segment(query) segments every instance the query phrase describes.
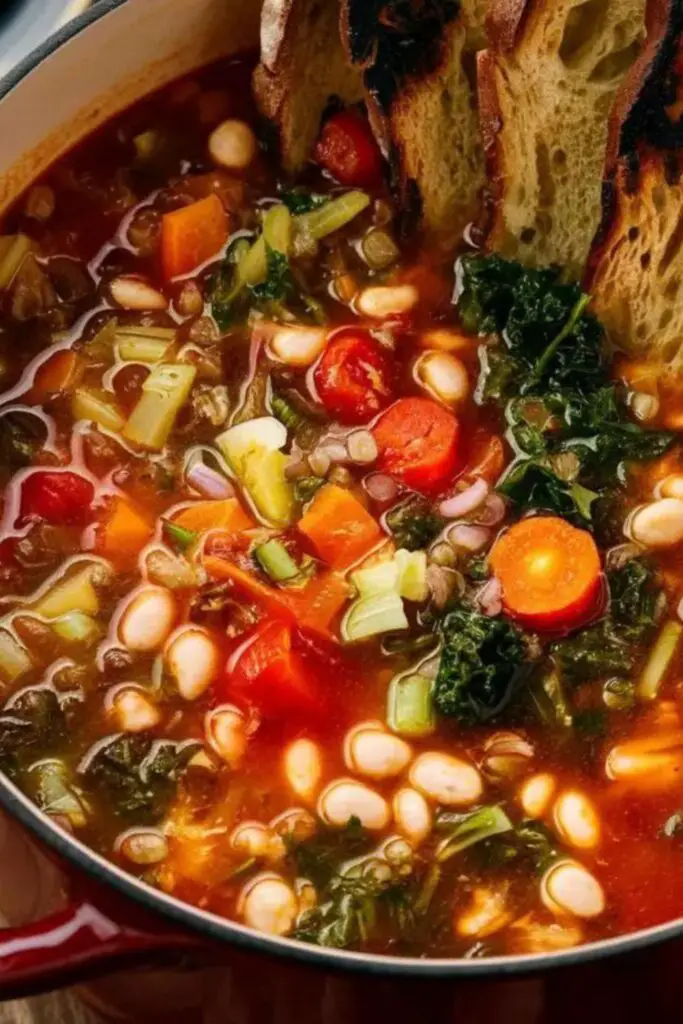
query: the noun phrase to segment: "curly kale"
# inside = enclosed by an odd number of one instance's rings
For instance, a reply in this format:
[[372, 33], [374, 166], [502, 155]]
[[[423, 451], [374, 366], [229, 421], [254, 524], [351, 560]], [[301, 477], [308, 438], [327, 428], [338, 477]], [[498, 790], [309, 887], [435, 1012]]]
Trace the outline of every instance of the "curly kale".
[[423, 549], [429, 546], [443, 528], [444, 520], [433, 511], [431, 507], [424, 499], [412, 498], [390, 510], [386, 517], [386, 524], [391, 533], [397, 548], [402, 548], [412, 551]]
[[486, 616], [462, 604], [445, 616], [437, 627], [444, 643], [434, 690], [434, 703], [440, 714], [457, 719], [462, 725], [485, 721], [499, 713], [510, 700], [525, 663], [526, 648], [522, 633], [513, 625], [505, 620]]

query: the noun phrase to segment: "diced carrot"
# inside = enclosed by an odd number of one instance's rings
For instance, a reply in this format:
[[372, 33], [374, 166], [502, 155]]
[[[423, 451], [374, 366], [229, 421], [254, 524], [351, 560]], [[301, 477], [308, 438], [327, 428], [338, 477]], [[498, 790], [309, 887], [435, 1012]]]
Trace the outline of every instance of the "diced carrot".
[[326, 636], [330, 635], [332, 625], [351, 595], [349, 585], [342, 573], [328, 572], [313, 579], [301, 590], [291, 590], [285, 596], [288, 605], [294, 614], [298, 625]]
[[216, 194], [212, 194], [206, 198], [166, 214], [162, 217], [161, 238], [161, 255], [163, 272], [166, 279], [188, 273], [218, 253], [228, 237], [228, 220], [222, 203]]
[[198, 533], [203, 533], [213, 529], [220, 529], [233, 532], [238, 532], [249, 529], [254, 528], [255, 524], [235, 497], [222, 500], [198, 501], [184, 509], [172, 519], [174, 524], [188, 530]]
[[318, 491], [306, 513], [299, 522], [298, 528], [310, 541], [321, 559], [334, 569], [342, 570], [348, 568], [370, 551], [383, 538], [380, 526], [357, 499], [348, 490], [328, 483]]
[[150, 539], [154, 531], [154, 525], [151, 520], [124, 498], [116, 497], [113, 501], [109, 512], [98, 533], [97, 552], [115, 561], [130, 560], [136, 558], [139, 551]]
[[289, 619], [293, 619], [293, 613], [287, 604], [284, 592], [276, 589], [260, 581], [257, 576], [241, 568], [228, 559], [206, 554], [203, 557], [203, 565], [209, 576], [215, 579], [231, 581], [237, 590], [249, 599], [259, 604], [267, 611]]
[[82, 362], [78, 355], [70, 349], [64, 349], [56, 352], [37, 368], [32, 386], [26, 397], [28, 401], [38, 404], [42, 403], [52, 394], [70, 389], [76, 384], [82, 369]]

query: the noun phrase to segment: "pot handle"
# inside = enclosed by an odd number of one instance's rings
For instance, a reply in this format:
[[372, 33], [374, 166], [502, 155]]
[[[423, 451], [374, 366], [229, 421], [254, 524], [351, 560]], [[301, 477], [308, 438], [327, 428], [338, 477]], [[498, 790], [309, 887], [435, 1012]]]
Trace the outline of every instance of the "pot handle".
[[161, 918], [144, 911], [128, 899], [99, 890], [81, 894], [73, 893], [67, 906], [34, 923], [0, 930], [0, 1001], [28, 996], [73, 984], [116, 969], [180, 959], [198, 951], [207, 952], [208, 944], [188, 932], [176, 931]]

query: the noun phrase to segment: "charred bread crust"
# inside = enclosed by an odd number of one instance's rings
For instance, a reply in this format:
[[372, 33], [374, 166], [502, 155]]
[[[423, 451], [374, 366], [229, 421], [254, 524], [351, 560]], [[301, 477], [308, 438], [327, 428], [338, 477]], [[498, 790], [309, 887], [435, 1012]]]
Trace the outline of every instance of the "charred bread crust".
[[479, 114], [485, 164], [486, 182], [483, 208], [481, 213], [479, 226], [484, 236], [488, 236], [492, 229], [496, 214], [502, 200], [505, 183], [505, 172], [501, 134], [503, 115], [499, 104], [495, 78], [497, 71], [494, 54], [489, 50], [484, 50], [477, 54], [477, 81]]

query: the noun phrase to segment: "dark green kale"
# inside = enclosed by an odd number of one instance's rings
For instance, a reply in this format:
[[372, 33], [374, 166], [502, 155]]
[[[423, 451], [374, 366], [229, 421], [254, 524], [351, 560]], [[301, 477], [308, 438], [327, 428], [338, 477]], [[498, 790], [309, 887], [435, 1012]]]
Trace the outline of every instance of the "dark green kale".
[[437, 711], [443, 715], [457, 719], [462, 724], [471, 724], [485, 721], [499, 713], [507, 704], [520, 680], [525, 663], [526, 649], [522, 633], [512, 624], [504, 620], [483, 615], [463, 603], [448, 613], [438, 624], [437, 629], [444, 643], [434, 690], [434, 700]]
[[44, 423], [39, 417], [32, 414], [18, 411], [10, 411], [0, 417], [0, 465], [13, 470], [29, 464], [37, 452], [43, 447], [46, 436], [46, 429]]
[[293, 188], [293, 189], [282, 192], [280, 196], [281, 200], [293, 215], [303, 214], [319, 208], [324, 205], [329, 201], [329, 197], [324, 195], [308, 191], [302, 188]]
[[277, 302], [282, 303], [293, 292], [294, 288], [289, 262], [285, 254], [274, 249], [266, 243], [266, 262], [267, 272], [265, 281], [261, 284], [250, 286], [250, 291], [253, 297], [257, 299], [259, 303]]
[[536, 874], [542, 875], [558, 856], [555, 840], [549, 829], [540, 821], [527, 819], [519, 823], [513, 830], [497, 835], [474, 847], [472, 854], [482, 867], [495, 870], [512, 863], [525, 865]]
[[299, 875], [308, 878], [318, 888], [323, 888], [328, 885], [337, 873], [340, 862], [360, 856], [372, 849], [372, 839], [357, 817], [352, 817], [343, 829], [330, 829], [322, 828], [312, 837], [304, 840], [291, 842], [288, 851], [288, 858]]
[[389, 511], [386, 516], [386, 525], [391, 533], [397, 548], [403, 548], [412, 551], [423, 549], [429, 546], [438, 535], [444, 525], [444, 520], [434, 512], [431, 506], [422, 498], [410, 498], [409, 500], [397, 506]]
[[14, 771], [19, 763], [26, 760], [25, 753], [34, 756], [37, 751], [44, 756], [54, 753], [58, 749], [66, 731], [66, 720], [56, 692], [45, 686], [33, 686], [18, 692], [8, 702], [0, 715], [0, 759], [6, 771]]

